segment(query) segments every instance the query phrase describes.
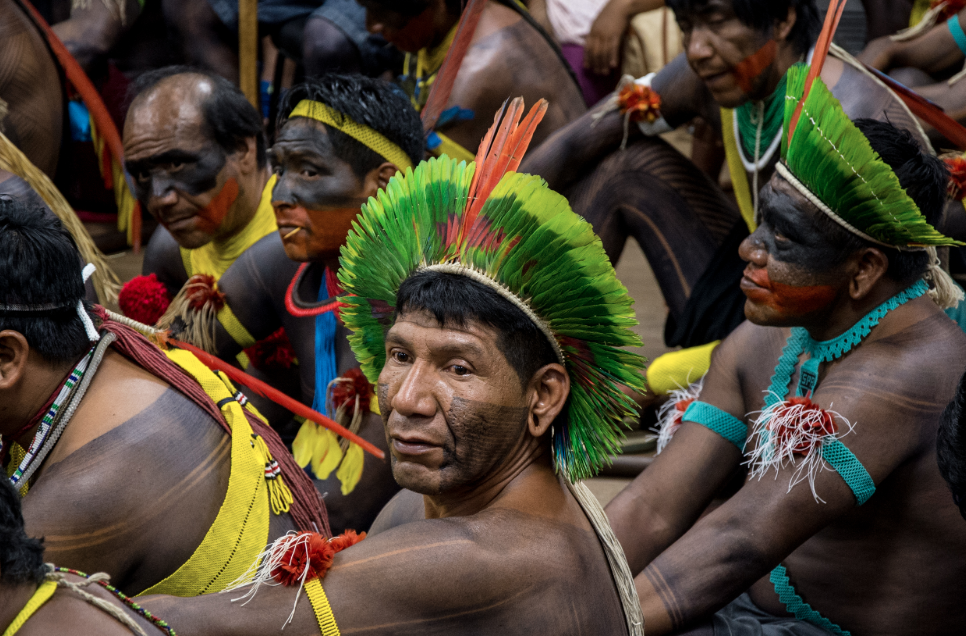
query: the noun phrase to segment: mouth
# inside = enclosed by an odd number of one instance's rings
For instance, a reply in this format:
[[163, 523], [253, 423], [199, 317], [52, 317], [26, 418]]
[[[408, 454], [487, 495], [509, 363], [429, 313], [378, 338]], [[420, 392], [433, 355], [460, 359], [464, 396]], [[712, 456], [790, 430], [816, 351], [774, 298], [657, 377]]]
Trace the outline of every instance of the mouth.
[[283, 241], [289, 240], [297, 236], [300, 230], [304, 230], [303, 226], [291, 225], [278, 225], [278, 230], [281, 237]]
[[723, 88], [722, 84], [730, 82], [733, 74], [729, 71], [725, 71], [718, 73], [700, 74], [700, 79], [707, 85], [709, 89]]
[[177, 231], [187, 229], [189, 225], [193, 224], [196, 215], [193, 214], [184, 216], [169, 220], [164, 220], [161, 222], [164, 227], [170, 231]]
[[442, 447], [441, 446], [423, 438], [415, 436], [391, 436], [392, 447], [397, 455], [410, 456], [415, 456], [424, 455]]

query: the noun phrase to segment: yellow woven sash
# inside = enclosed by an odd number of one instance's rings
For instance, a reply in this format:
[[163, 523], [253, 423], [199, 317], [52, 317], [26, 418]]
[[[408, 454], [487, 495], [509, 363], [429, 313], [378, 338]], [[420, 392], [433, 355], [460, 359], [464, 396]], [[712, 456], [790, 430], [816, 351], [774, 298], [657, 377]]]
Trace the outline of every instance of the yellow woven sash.
[[721, 108], [721, 124], [727, 163], [731, 177], [733, 188], [741, 214], [747, 225], [750, 232], [754, 232], [756, 228], [755, 215], [752, 197], [746, 173], [740, 157], [733, 126], [734, 110]]
[[321, 583], [318, 578], [312, 578], [305, 585], [305, 589], [317, 619], [322, 636], [340, 636], [340, 631], [338, 627], [328, 600]]
[[[270, 514], [270, 506], [268, 488], [265, 478], [265, 462], [253, 445], [252, 430], [240, 405], [235, 400], [228, 400], [220, 408], [232, 431], [231, 448], [231, 470], [227, 493], [217, 516], [202, 542], [188, 560], [167, 578], [141, 593], [141, 595], [162, 594], [187, 597], [220, 591], [244, 573], [257, 559], [268, 543]], [[169, 358], [192, 376], [216, 403], [233, 396], [231, 388], [187, 351], [171, 349], [165, 352]]]
[[56, 581], [44, 581], [38, 588], [27, 603], [5, 630], [2, 636], [14, 636], [26, 622], [30, 618], [49, 600], [56, 591], [57, 585]]

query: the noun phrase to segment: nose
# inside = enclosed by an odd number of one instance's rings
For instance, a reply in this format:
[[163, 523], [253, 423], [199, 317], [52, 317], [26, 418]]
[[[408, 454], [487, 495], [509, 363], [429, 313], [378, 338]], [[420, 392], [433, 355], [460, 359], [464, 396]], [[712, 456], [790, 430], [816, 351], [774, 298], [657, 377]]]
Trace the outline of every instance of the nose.
[[712, 44], [709, 30], [701, 27], [696, 27], [692, 31], [687, 40], [686, 48], [688, 60], [693, 63], [706, 60], [711, 58], [715, 55], [715, 50]]
[[288, 182], [287, 174], [283, 172], [278, 177], [272, 192], [272, 205], [277, 213], [283, 210], [298, 205], [293, 192]]
[[739, 256], [745, 261], [753, 264], [759, 267], [763, 267], [767, 266], [768, 254], [760, 235], [761, 229], [759, 228], [752, 234], [743, 240], [739, 247]]
[[178, 194], [176, 190], [170, 183], [165, 180], [159, 179], [152, 180], [150, 195], [148, 203], [150, 208], [155, 208], [155, 209], [172, 207], [178, 202]]
[[[421, 416], [429, 418], [433, 417], [437, 411], [437, 403], [433, 395], [432, 388], [434, 383], [432, 369], [428, 363], [417, 360], [405, 372], [394, 395], [389, 396], [390, 404], [393, 410], [404, 416]], [[390, 394], [392, 389], [390, 384]]]

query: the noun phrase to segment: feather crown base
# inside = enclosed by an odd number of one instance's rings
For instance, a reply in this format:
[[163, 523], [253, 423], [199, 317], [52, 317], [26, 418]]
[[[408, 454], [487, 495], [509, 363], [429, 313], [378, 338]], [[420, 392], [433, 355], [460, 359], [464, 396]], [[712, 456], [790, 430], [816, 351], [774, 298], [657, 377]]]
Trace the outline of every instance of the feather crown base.
[[872, 148], [867, 138], [849, 118], [838, 101], [818, 76], [805, 93], [808, 67], [796, 63], [788, 72], [781, 154], [784, 164], [778, 171], [807, 198], [846, 229], [877, 244], [898, 249], [920, 249], [930, 246], [951, 246], [964, 244], [943, 235], [930, 225], [914, 201], [902, 187], [895, 173]]
[[386, 360], [384, 338], [395, 318], [396, 292], [408, 277], [423, 269], [462, 275], [488, 286], [524, 312], [547, 337], [572, 381], [566, 407], [551, 434], [556, 469], [576, 481], [593, 475], [619, 451], [624, 419], [636, 413], [636, 404], [619, 389], [623, 385], [643, 393], [643, 357], [622, 348], [641, 346], [641, 341], [629, 328], [637, 323], [629, 294], [617, 279], [600, 241], [587, 222], [572, 212], [565, 198], [549, 189], [541, 178], [515, 172], [535, 123], [534, 111], [517, 127], [523, 105], [514, 100], [501, 124], [502, 111], [482, 144], [475, 163], [458, 162], [447, 157], [434, 158], [392, 178], [385, 189], [363, 207], [343, 245], [339, 278], [344, 290], [342, 319], [351, 332], [350, 343], [367, 377], [375, 382]]

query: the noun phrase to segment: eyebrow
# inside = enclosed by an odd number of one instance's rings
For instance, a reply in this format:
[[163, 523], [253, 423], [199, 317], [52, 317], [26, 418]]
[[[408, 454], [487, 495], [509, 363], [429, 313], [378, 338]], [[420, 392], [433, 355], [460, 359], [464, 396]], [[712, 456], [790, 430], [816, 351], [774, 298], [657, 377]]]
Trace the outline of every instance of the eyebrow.
[[134, 160], [125, 162], [126, 167], [130, 168], [140, 168], [163, 164], [182, 162], [180, 163], [197, 162], [200, 158], [199, 154], [186, 151], [179, 149], [173, 149], [142, 159]]
[[[479, 356], [485, 355], [485, 349], [481, 346], [472, 342], [446, 344], [438, 345], [431, 348], [434, 355], [450, 355], [469, 354]], [[385, 341], [388, 344], [396, 344], [405, 347], [410, 347], [409, 341], [395, 333], [391, 332], [387, 334]]]

